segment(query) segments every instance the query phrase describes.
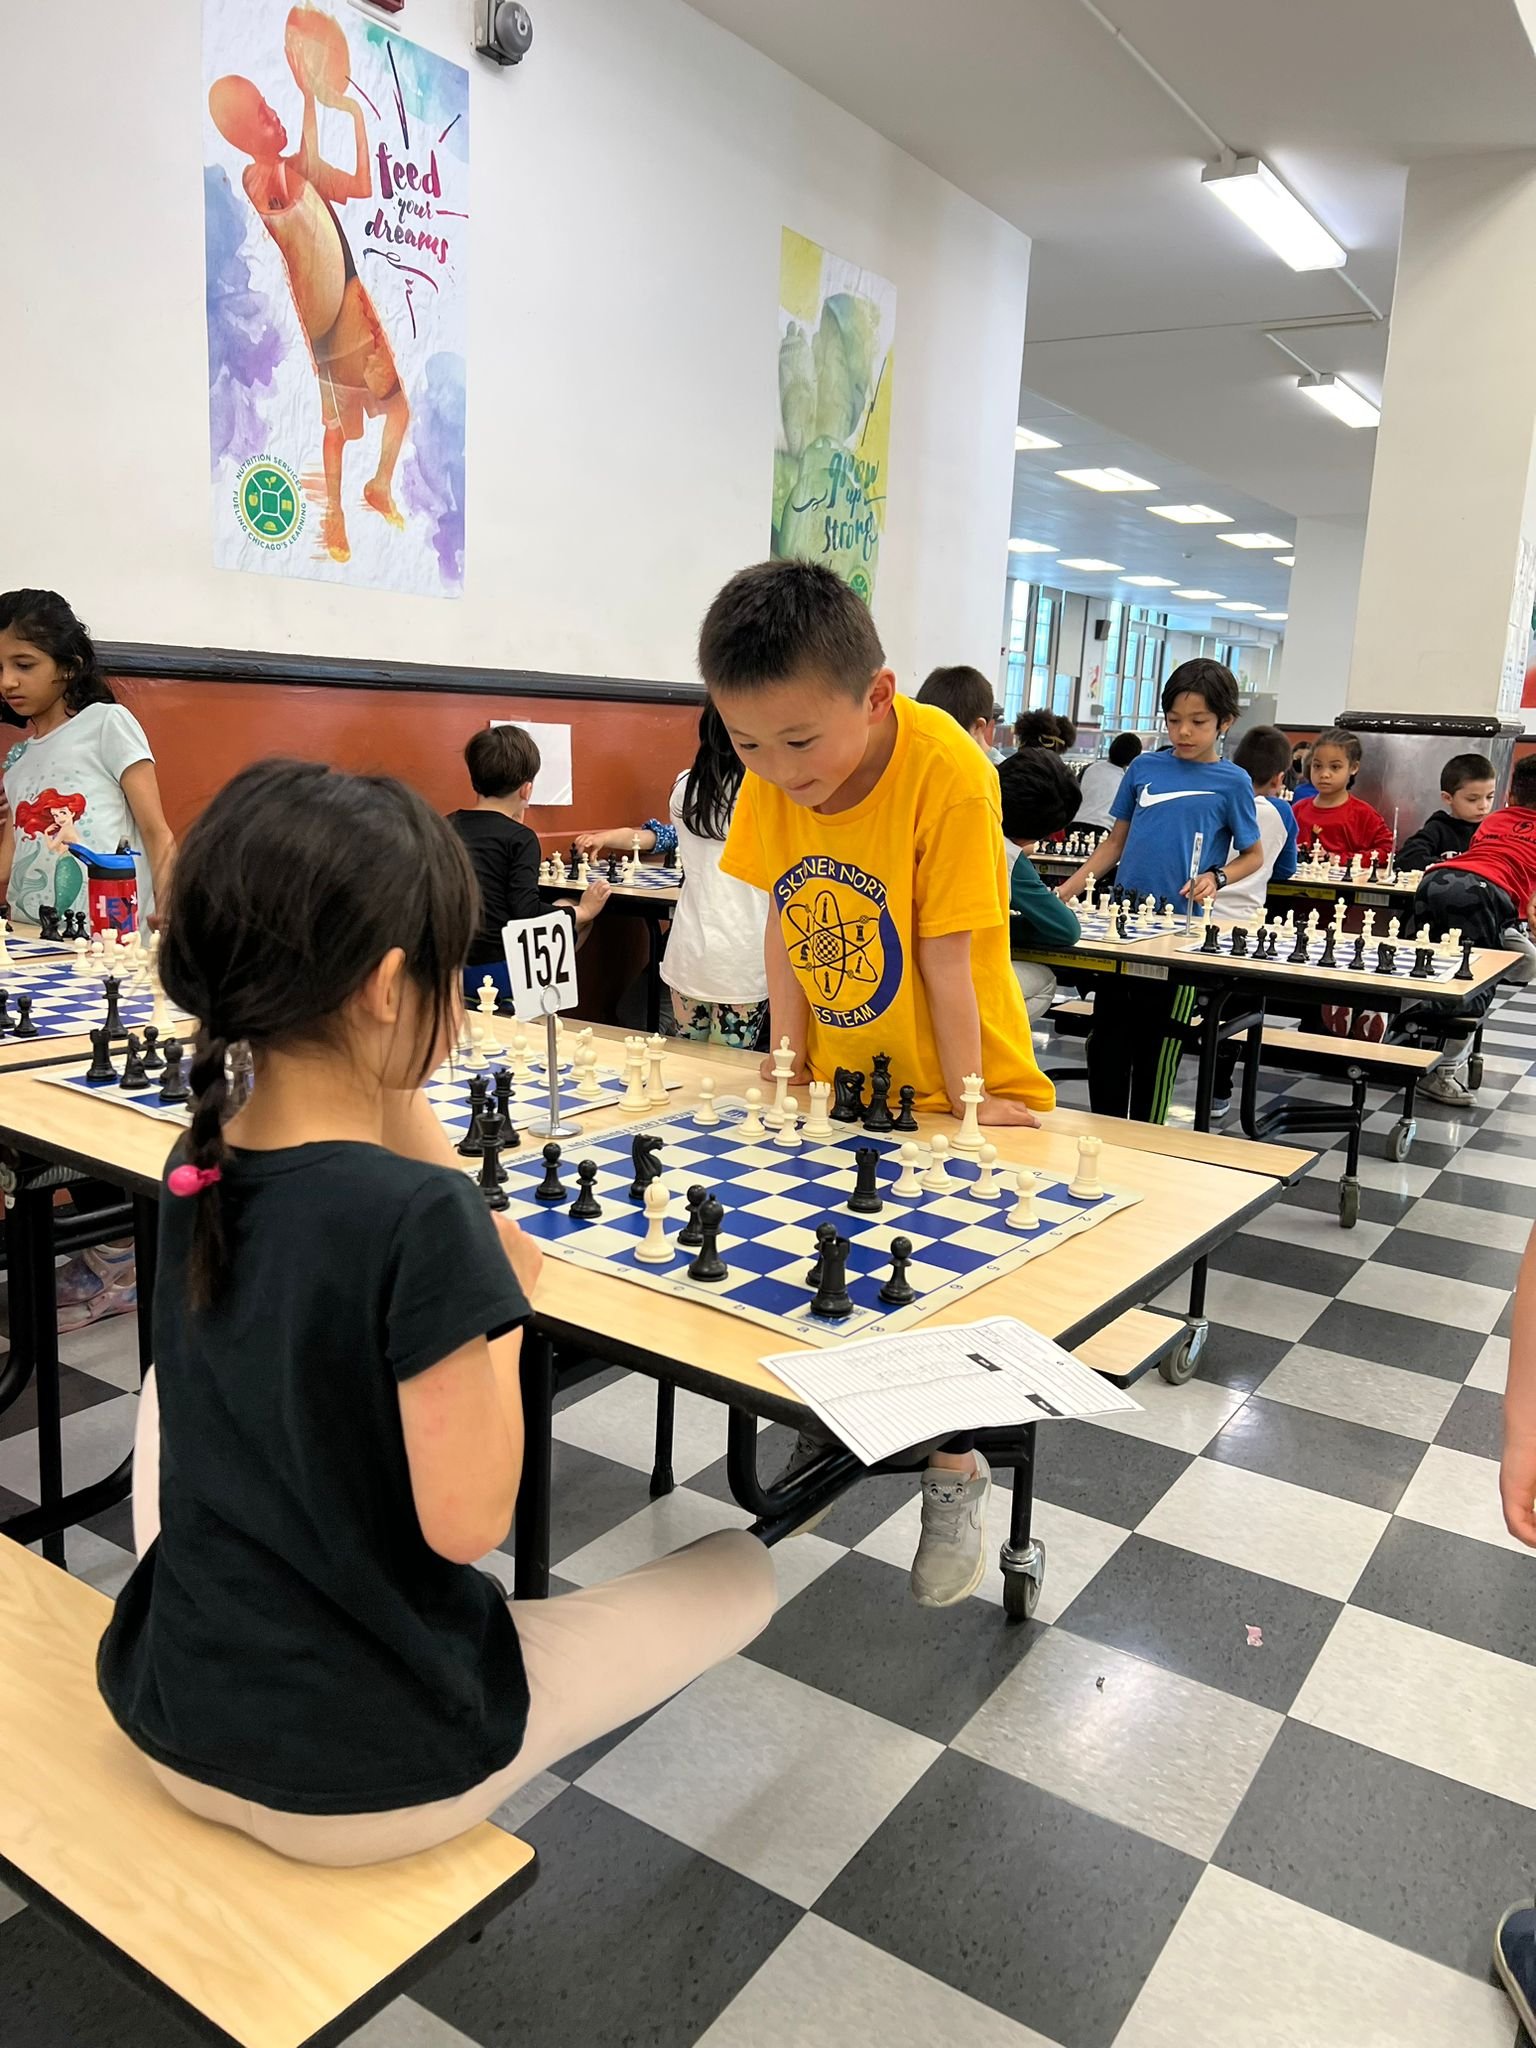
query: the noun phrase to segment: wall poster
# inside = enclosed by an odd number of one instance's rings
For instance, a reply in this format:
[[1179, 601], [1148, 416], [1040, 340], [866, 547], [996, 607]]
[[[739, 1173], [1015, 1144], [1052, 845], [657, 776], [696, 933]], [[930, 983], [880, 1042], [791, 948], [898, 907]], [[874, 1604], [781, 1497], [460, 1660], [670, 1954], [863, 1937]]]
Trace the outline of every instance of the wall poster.
[[203, 0], [204, 197], [213, 531], [217, 567], [428, 595], [459, 596], [464, 572], [466, 281], [469, 157], [467, 72], [364, 16], [274, 0]]

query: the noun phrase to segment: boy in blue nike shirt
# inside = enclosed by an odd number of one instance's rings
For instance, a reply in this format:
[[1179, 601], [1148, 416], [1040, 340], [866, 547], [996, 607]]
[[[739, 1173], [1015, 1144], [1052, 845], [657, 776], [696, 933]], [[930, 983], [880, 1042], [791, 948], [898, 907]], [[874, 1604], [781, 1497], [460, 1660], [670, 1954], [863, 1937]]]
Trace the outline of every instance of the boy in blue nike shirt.
[[[1204, 658], [1184, 662], [1170, 676], [1161, 696], [1171, 750], [1143, 754], [1129, 765], [1111, 806], [1113, 828], [1058, 892], [1069, 901], [1118, 863], [1117, 884], [1136, 900], [1149, 895], [1161, 902], [1204, 902], [1257, 870], [1264, 858], [1252, 780], [1241, 768], [1220, 758], [1221, 741], [1239, 711], [1239, 690], [1230, 669]], [[1087, 1046], [1091, 1106], [1095, 1112], [1160, 1123], [1165, 1120], [1194, 998], [1193, 984], [1117, 975], [1100, 986], [1095, 995], [1094, 1022]], [[1196, 833], [1202, 836], [1201, 871], [1190, 879]]]

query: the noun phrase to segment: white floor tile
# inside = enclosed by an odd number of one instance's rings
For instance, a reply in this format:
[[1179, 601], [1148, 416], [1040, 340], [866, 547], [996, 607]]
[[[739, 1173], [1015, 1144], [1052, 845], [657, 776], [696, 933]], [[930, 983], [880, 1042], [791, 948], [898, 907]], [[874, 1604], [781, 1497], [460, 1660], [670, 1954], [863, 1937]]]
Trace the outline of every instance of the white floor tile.
[[952, 1747], [1093, 1811], [1204, 1859], [1212, 1857], [1285, 1717], [1105, 1646], [1054, 1628], [1012, 1672], [956, 1738]]
[[[1414, 1142], [1444, 1146], [1454, 1149], [1465, 1143], [1479, 1127], [1476, 1123], [1456, 1118], [1454, 1111], [1421, 1097], [1423, 1107], [1416, 1109]], [[1367, 1117], [1362, 1128], [1371, 1134], [1390, 1134], [1402, 1119], [1401, 1102], [1396, 1107], [1382, 1110]]]
[[1194, 1379], [1180, 1386], [1170, 1385], [1157, 1374], [1147, 1374], [1130, 1391], [1141, 1406], [1137, 1411], [1094, 1418], [1094, 1426], [1111, 1428], [1120, 1433], [1193, 1453], [1202, 1452], [1247, 1397], [1228, 1388]]
[[1536, 1750], [1529, 1737], [1536, 1720], [1536, 1668], [1351, 1605], [1343, 1610], [1292, 1707], [1292, 1716], [1394, 1757], [1531, 1808], [1536, 1806]]
[[[553, 1566], [553, 1574], [582, 1587], [608, 1581], [719, 1529], [748, 1527], [752, 1518], [740, 1507], [680, 1486]], [[780, 1605], [785, 1603], [845, 1554], [845, 1550], [812, 1532], [775, 1546], [772, 1554], [778, 1578]]]
[[489, 1817], [493, 1824], [511, 1833], [518, 1833], [541, 1811], [566, 1789], [566, 1781], [548, 1770], [541, 1773], [502, 1803]]
[[[657, 1383], [640, 1373], [633, 1373], [567, 1406], [554, 1416], [554, 1438], [648, 1474], [653, 1466]], [[676, 1479], [683, 1484], [725, 1455], [728, 1411], [723, 1404], [678, 1389], [676, 1396], [673, 1467]]]
[[1496, 1461], [1432, 1443], [1396, 1510], [1403, 1517], [1511, 1551], [1531, 1562], [1531, 1598], [1536, 1601], [1536, 1555], [1507, 1533], [1501, 1512], [1498, 1467]]
[[1374, 1261], [1357, 1269], [1340, 1291], [1340, 1300], [1422, 1318], [1445, 1326], [1490, 1333], [1510, 1299], [1507, 1290]]
[[349, 2048], [477, 2048], [469, 2038], [409, 1998], [399, 1998], [349, 2039]]
[[1214, 1460], [1195, 1459], [1142, 1522], [1138, 1534], [1335, 1599], [1348, 1599], [1391, 1518], [1384, 1512]]
[[[1417, 1197], [1425, 1194], [1441, 1169], [1408, 1163], [1399, 1165], [1373, 1156], [1362, 1156], [1358, 1163], [1357, 1178], [1361, 1186], [1403, 1197]], [[1323, 1155], [1312, 1170], [1312, 1179], [1337, 1181], [1343, 1177], [1347, 1155], [1341, 1150], [1330, 1150]], [[1458, 1171], [1460, 1160], [1467, 1155], [1458, 1153]]]
[[[1212, 1268], [1208, 1277], [1206, 1313], [1213, 1322], [1247, 1331], [1298, 1341], [1328, 1305], [1326, 1297]], [[1188, 1279], [1181, 1279], [1157, 1297], [1157, 1304], [1182, 1315], [1188, 1309]]]
[[1497, 1182], [1528, 1187], [1536, 1187], [1536, 1153], [1529, 1157], [1466, 1146], [1458, 1153], [1453, 1167], [1456, 1173]]
[[65, 1536], [67, 1566], [72, 1575], [114, 1599], [135, 1569], [136, 1559], [117, 1545], [108, 1541], [82, 1525], [71, 1528]]
[[811, 1906], [942, 1752], [941, 1745], [748, 1659], [736, 1658], [708, 1672], [607, 1754], [579, 1780], [580, 1787], [803, 1906]]
[[1509, 1339], [1492, 1335], [1486, 1340], [1464, 1384], [1470, 1388], [1502, 1395], [1505, 1391], [1509, 1361]]
[[1496, 1076], [1507, 1076], [1514, 1080], [1528, 1075], [1531, 1067], [1531, 1058], [1508, 1057], [1501, 1053], [1484, 1054], [1484, 1068], [1486, 1073]]
[[966, 2048], [1055, 2048], [1045, 2037], [949, 1987], [922, 1971], [811, 1914], [797, 1925], [697, 2043], [704, 2048], [829, 2048], [933, 2048], [933, 2043], [964, 2043]]
[[3, 1885], [0, 1885], [0, 1924], [25, 1910], [25, 1902], [16, 1894]]
[[119, 1387], [126, 1392], [136, 1392], [140, 1383], [137, 1318], [125, 1315], [106, 1319], [77, 1331], [60, 1333], [60, 1361]]
[[1536, 1111], [1496, 1110], [1485, 1119], [1484, 1127], [1490, 1130], [1513, 1135], [1536, 1137]]
[[1430, 1198], [1419, 1200], [1405, 1214], [1399, 1227], [1424, 1234], [1494, 1249], [1523, 1253], [1534, 1226], [1529, 1218]]
[[1303, 1344], [1295, 1347], [1270, 1372], [1259, 1391], [1264, 1399], [1273, 1399], [1429, 1443], [1436, 1436], [1458, 1392], [1457, 1385], [1426, 1374], [1364, 1360]]
[[[101, 1402], [69, 1417], [63, 1433], [64, 1484], [69, 1491], [108, 1475], [132, 1449], [137, 1400], [133, 1395]], [[38, 1499], [37, 1432], [29, 1429], [0, 1442], [0, 1485], [30, 1501]]]
[[[1037, 1500], [1033, 1509], [1032, 1534], [1045, 1546], [1046, 1571], [1037, 1611], [1040, 1622], [1055, 1622], [1116, 1552], [1130, 1531], [1075, 1511]], [[859, 1552], [907, 1571], [917, 1550], [922, 1504], [916, 1495], [855, 1546]], [[1002, 1606], [1003, 1580], [998, 1553], [1007, 1536], [1011, 1496], [995, 1487], [989, 1505], [986, 1536], [988, 1566], [975, 1596]]]
[[1342, 1230], [1335, 1216], [1282, 1202], [1270, 1207], [1246, 1226], [1243, 1234], [1280, 1244], [1315, 1249], [1362, 1260], [1373, 1255], [1389, 1233], [1389, 1227], [1361, 1219], [1351, 1230]]
[[1451, 2048], [1513, 2048], [1515, 2025], [1509, 2006], [1497, 1989], [1217, 1868], [1207, 1868], [1118, 2035], [1114, 2048]]

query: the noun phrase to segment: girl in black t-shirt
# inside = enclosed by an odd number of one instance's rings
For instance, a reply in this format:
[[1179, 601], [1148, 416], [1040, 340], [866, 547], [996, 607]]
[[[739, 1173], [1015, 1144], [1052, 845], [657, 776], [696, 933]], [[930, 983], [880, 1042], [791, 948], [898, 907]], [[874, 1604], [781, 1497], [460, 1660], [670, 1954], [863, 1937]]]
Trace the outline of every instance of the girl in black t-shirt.
[[[162, 1203], [153, 1373], [141, 1399], [133, 1502], [141, 1559], [101, 1644], [98, 1679], [109, 1708], [162, 1783], [182, 1804], [305, 1861], [345, 1864], [386, 1860], [442, 1842], [482, 1821], [517, 1787], [598, 1735], [642, 1713], [759, 1633], [774, 1607], [772, 1563], [755, 1537], [726, 1531], [609, 1584], [544, 1602], [508, 1602], [475, 1562], [507, 1537], [523, 1459], [519, 1350], [540, 1254], [514, 1223], [487, 1210], [420, 1089], [456, 1041], [460, 973], [474, 927], [475, 886], [451, 829], [403, 784], [279, 760], [244, 770], [190, 831], [174, 875], [160, 963], [168, 994], [202, 1023], [192, 1067], [193, 1127], [169, 1166]], [[248, 1058], [254, 1081], [238, 1102], [229, 1078]]]

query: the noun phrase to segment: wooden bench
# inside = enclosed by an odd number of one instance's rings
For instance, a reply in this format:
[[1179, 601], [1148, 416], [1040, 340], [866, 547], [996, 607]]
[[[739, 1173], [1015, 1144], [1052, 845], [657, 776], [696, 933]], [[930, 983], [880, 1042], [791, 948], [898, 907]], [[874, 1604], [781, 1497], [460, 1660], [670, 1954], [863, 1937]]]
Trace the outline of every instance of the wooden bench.
[[26, 1550], [0, 1539], [0, 1878], [136, 1985], [164, 2000], [187, 2027], [221, 2048], [326, 2048], [343, 2041], [457, 1943], [473, 1935], [533, 1882], [536, 1856], [530, 1846], [487, 1822], [444, 1848], [383, 1865], [337, 1871], [290, 1861], [231, 1831], [194, 1818], [164, 1793], [109, 1716], [94, 1682], [96, 1646], [111, 1612], [110, 1600]]

